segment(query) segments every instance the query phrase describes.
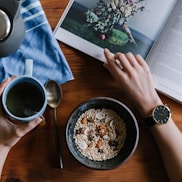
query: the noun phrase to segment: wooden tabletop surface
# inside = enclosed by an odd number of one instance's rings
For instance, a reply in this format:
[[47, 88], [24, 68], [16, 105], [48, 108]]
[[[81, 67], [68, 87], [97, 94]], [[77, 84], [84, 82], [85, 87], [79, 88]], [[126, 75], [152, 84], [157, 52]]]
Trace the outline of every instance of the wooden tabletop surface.
[[[3, 182], [11, 178], [19, 179], [23, 182], [102, 182], [100, 181], [109, 182], [167, 182], [168, 180], [157, 148], [149, 131], [139, 122], [140, 132], [140, 139], [136, 150], [132, 157], [127, 162], [113, 170], [100, 171], [87, 168], [76, 161], [70, 153], [67, 147], [65, 137], [65, 131], [67, 120], [69, 115], [76, 106], [82, 102], [93, 97], [102, 96], [107, 96], [112, 97], [124, 102], [130, 107], [122, 93], [122, 88], [116, 83], [108, 72], [103, 66], [102, 63], [82, 53], [59, 42], [61, 48], [71, 68], [75, 79], [61, 86], [63, 91], [63, 97], [61, 103], [57, 109], [57, 114], [61, 136], [61, 145], [64, 168], [62, 170], [56, 167], [56, 151], [54, 138], [53, 117], [53, 111], [48, 107], [45, 112], [46, 124], [43, 128], [37, 128], [25, 136], [10, 152], [4, 167], [1, 181]], [[41, 3], [44, 9], [52, 29], [54, 29], [68, 2], [68, 0], [41, 0]], [[178, 126], [179, 126], [182, 131], [182, 106], [174, 101], [162, 95], [160, 95], [163, 101], [171, 107], [173, 114], [173, 118]]]

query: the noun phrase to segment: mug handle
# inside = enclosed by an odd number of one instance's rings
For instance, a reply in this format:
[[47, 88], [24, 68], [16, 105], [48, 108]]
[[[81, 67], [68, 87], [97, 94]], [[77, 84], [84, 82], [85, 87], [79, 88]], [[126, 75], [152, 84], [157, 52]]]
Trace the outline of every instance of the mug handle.
[[31, 59], [26, 59], [25, 62], [25, 66], [24, 75], [32, 77], [33, 71], [33, 60]]

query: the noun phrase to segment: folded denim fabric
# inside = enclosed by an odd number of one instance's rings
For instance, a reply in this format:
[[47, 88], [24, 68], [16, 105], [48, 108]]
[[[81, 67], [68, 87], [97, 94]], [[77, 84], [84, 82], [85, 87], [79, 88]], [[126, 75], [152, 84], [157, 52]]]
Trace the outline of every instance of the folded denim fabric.
[[15, 75], [19, 76], [23, 75], [24, 71], [25, 59], [33, 59], [33, 76], [41, 81], [43, 84], [50, 79], [55, 80], [59, 83], [62, 84], [73, 79], [73, 75], [65, 57], [57, 41], [54, 37], [52, 30], [48, 22], [45, 14], [39, 0], [22, 0], [21, 5], [20, 12], [25, 24], [25, 37], [22, 44], [18, 50], [10, 56], [6, 57], [0, 59], [0, 82], [1, 82], [8, 77]]

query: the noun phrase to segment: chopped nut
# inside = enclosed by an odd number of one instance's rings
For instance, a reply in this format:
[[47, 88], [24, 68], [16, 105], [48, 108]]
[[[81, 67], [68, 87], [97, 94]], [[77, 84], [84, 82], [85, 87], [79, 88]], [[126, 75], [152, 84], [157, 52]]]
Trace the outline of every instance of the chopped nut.
[[81, 122], [83, 124], [87, 124], [87, 122], [88, 122], [86, 117], [84, 117]]
[[92, 148], [93, 146], [93, 142], [91, 142], [88, 146], [88, 148]]
[[107, 127], [106, 126], [102, 124], [102, 126], [101, 124], [98, 128], [98, 132], [101, 137], [103, 137], [106, 133], [107, 131]]
[[102, 141], [103, 140], [99, 139], [96, 145], [97, 148], [100, 148], [102, 145]]

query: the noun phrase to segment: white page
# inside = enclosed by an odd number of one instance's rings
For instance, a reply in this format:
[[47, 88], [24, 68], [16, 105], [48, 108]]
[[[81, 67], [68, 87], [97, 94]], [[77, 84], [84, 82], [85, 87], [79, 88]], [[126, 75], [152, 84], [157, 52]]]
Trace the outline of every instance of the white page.
[[182, 1], [178, 0], [174, 9], [166, 25], [165, 25], [157, 42], [153, 48], [147, 59], [147, 61], [149, 65], [155, 81], [156, 87], [159, 91], [165, 94], [181, 103], [182, 103]]

